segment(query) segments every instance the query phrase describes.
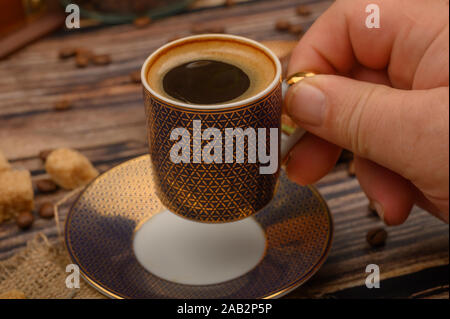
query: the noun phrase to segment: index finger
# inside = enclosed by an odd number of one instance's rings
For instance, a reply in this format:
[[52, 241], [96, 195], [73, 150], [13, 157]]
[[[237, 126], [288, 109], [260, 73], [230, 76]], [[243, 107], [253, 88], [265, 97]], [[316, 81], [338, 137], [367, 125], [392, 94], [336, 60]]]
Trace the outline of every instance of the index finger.
[[[443, 2], [439, 0], [430, 1], [425, 4], [419, 0], [386, 0], [338, 0], [317, 20], [295, 48], [292, 54], [288, 70], [288, 75], [301, 71], [312, 71], [317, 73], [328, 74], [350, 75], [353, 69], [361, 67], [373, 70], [387, 70], [395, 87], [407, 89], [411, 88], [415, 71], [419, 63], [430, 43], [436, 36], [447, 22], [448, 16], [443, 15]], [[370, 13], [366, 13], [366, 7], [370, 4], [376, 4], [380, 10], [380, 28], [368, 28], [365, 23]], [[425, 6], [427, 10], [419, 10]]]

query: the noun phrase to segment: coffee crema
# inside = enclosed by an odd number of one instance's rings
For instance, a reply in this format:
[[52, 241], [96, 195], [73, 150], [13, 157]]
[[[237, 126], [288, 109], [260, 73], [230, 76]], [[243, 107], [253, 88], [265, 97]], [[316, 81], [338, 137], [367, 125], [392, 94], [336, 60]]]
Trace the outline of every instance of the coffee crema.
[[187, 103], [196, 104], [212, 104], [228, 102], [242, 95], [250, 87], [250, 80], [246, 73], [237, 67], [231, 64], [212, 60], [198, 60], [183, 64], [174, 68], [167, 72], [163, 79], [163, 87], [165, 92], [174, 98]]
[[[217, 105], [238, 102], [252, 97], [263, 91], [271, 84], [275, 77], [276, 67], [270, 57], [260, 50], [245, 43], [234, 41], [213, 38], [199, 40], [193, 39], [180, 45], [169, 46], [150, 61], [147, 71], [147, 82], [152, 90], [164, 97], [187, 104], [203, 106], [208, 105]], [[207, 80], [197, 83], [188, 83], [189, 79], [183, 77], [189, 73], [195, 77], [204, 79], [213, 74], [218, 77], [213, 81]], [[180, 67], [185, 69], [170, 81], [178, 83], [172, 86], [163, 83], [170, 78], [169, 73], [180, 71]], [[199, 74], [208, 69], [217, 70], [207, 74]], [[236, 83], [229, 81], [231, 77], [236, 77]], [[195, 70], [187, 68], [192, 62]], [[225, 70], [225, 77], [218, 76]], [[205, 60], [212, 64], [204, 64]], [[222, 82], [223, 90], [219, 89]], [[248, 77], [248, 86], [246, 81]]]

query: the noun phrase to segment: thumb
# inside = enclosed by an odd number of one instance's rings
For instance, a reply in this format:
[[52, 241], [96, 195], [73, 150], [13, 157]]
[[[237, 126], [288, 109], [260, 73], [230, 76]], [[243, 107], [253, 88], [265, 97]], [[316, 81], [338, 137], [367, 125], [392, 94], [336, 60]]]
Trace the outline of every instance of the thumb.
[[406, 172], [414, 160], [427, 160], [422, 154], [438, 154], [442, 151], [440, 143], [430, 143], [430, 140], [442, 140], [442, 133], [448, 131], [448, 87], [425, 90], [410, 91], [394, 89], [387, 86], [358, 81], [334, 75], [319, 75], [303, 80], [289, 89], [286, 99], [287, 111], [294, 120], [305, 129], [326, 140], [349, 150], [362, 157], [369, 159], [406, 177], [413, 171]]

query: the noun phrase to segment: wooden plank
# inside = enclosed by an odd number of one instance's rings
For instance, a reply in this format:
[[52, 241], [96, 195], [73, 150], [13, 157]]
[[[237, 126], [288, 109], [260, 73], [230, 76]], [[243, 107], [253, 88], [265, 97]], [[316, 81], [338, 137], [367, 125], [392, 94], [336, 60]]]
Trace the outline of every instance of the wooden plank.
[[[226, 5], [227, 0], [195, 0], [189, 7], [190, 10], [201, 9], [209, 8], [213, 7], [222, 6]], [[254, 1], [256, 0], [234, 0], [235, 5], [246, 3], [247, 2]]]

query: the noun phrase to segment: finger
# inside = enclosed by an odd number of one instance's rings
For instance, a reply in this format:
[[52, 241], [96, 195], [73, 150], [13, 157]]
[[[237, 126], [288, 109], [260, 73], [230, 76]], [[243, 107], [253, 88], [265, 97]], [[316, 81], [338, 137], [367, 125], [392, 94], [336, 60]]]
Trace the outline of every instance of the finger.
[[[352, 151], [357, 155], [371, 160], [412, 180], [417, 180], [417, 170], [414, 163], [425, 163], [421, 174], [435, 177], [433, 181], [444, 178], [442, 172], [436, 172], [435, 167], [442, 167], [448, 171], [448, 164], [442, 163], [442, 157], [432, 154], [445, 154], [442, 149], [442, 144], [429, 142], [448, 140], [448, 87], [417, 91], [409, 91], [393, 89], [386, 86], [357, 81], [338, 76], [328, 75], [318, 75], [299, 82], [290, 88], [286, 97], [287, 112], [297, 124], [312, 133], [330, 142]], [[431, 189], [433, 185], [416, 185], [423, 187]]]
[[[324, 74], [334, 74], [349, 75], [354, 66], [359, 64], [366, 68], [378, 70], [387, 70], [395, 87], [406, 89], [412, 87], [417, 70], [420, 66], [420, 61], [430, 47], [434, 39], [448, 34], [448, 6], [442, 1], [430, 1], [425, 3], [421, 0], [413, 0], [404, 5], [402, 1], [387, 1], [354, 0], [350, 1], [336, 1], [311, 27], [293, 51], [288, 70], [288, 75], [301, 71], [313, 71]], [[381, 23], [380, 28], [367, 28], [365, 21], [368, 14], [365, 10], [368, 4], [377, 4], [380, 9]], [[437, 70], [436, 75], [431, 82], [436, 86], [448, 84], [448, 72], [441, 72]], [[436, 67], [443, 70], [448, 69], [448, 57], [440, 60]], [[430, 77], [430, 70], [426, 70], [420, 77]]]
[[449, 223], [449, 216], [448, 211], [439, 208], [433, 203], [428, 199], [424, 195], [419, 189], [416, 189], [415, 201], [416, 205], [423, 209], [427, 211], [444, 222]]
[[407, 218], [415, 202], [415, 190], [411, 183], [402, 177], [368, 160], [356, 156], [355, 161], [355, 168], [358, 179], [362, 188], [367, 195], [373, 202], [377, 212], [381, 219], [388, 225], [398, 225], [403, 223]]
[[[377, 212], [383, 220], [387, 218], [387, 224], [394, 225], [400, 224], [406, 219], [413, 204], [417, 205], [441, 220], [447, 223], [449, 222], [449, 215], [437, 207], [424, 196], [423, 193], [408, 181], [389, 171], [369, 161], [355, 156], [355, 167], [357, 176], [363, 189], [369, 198], [374, 202]], [[385, 212], [387, 206], [388, 208], [387, 216]], [[396, 208], [392, 209], [393, 205]]]
[[341, 150], [339, 147], [311, 134], [306, 133], [304, 137], [294, 146], [289, 155], [288, 161], [286, 164], [286, 169], [289, 179], [301, 185], [311, 184], [317, 181], [328, 173], [334, 166], [340, 156]]
[[392, 85], [387, 74], [385, 70], [374, 70], [366, 68], [360, 65], [358, 65], [353, 68], [351, 72], [350, 77], [356, 80], [372, 83], [376, 84], [380, 84], [388, 86], [392, 86]]

